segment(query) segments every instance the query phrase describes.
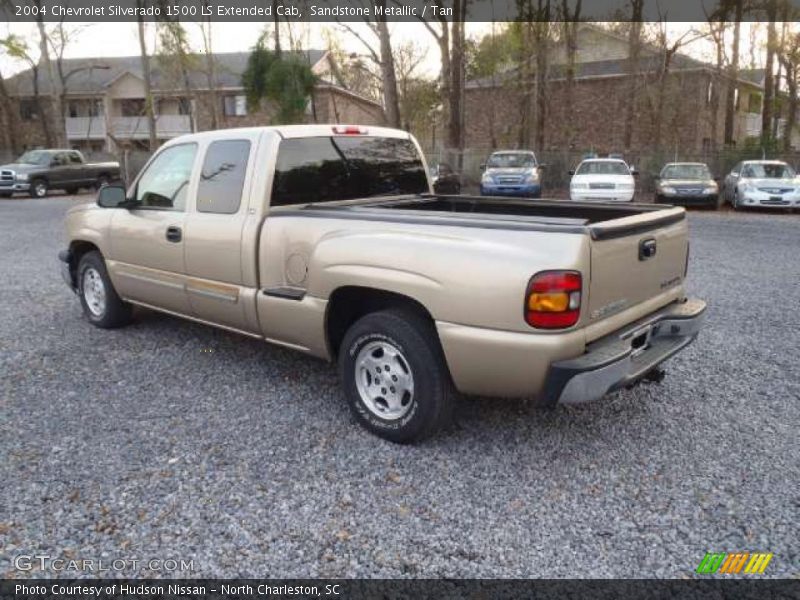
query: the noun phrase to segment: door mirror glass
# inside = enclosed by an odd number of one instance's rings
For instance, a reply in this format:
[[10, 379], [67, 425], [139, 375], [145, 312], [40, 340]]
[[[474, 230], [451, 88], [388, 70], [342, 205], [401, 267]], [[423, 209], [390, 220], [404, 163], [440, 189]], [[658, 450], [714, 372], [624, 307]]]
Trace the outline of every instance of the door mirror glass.
[[486, 169], [486, 163], [481, 163], [480, 166], [480, 170], [482, 170], [482, 171]]
[[571, 176], [575, 175], [575, 171], [576, 170], [572, 169], [568, 171], [568, 174]]
[[109, 185], [100, 189], [97, 196], [97, 202], [98, 206], [106, 208], [116, 208], [121, 206], [126, 200], [126, 193], [124, 188], [120, 185]]

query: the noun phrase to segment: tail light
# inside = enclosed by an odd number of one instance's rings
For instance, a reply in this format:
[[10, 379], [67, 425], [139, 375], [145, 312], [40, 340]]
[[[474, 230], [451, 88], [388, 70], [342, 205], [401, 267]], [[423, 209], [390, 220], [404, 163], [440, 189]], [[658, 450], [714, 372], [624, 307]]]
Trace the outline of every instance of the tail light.
[[364, 135], [368, 133], [367, 128], [356, 126], [333, 126], [332, 129], [334, 134], [345, 135]]
[[580, 315], [582, 280], [581, 274], [576, 271], [542, 271], [533, 276], [528, 285], [525, 301], [525, 321], [533, 327], [544, 329], [560, 329], [569, 327], [577, 323]]

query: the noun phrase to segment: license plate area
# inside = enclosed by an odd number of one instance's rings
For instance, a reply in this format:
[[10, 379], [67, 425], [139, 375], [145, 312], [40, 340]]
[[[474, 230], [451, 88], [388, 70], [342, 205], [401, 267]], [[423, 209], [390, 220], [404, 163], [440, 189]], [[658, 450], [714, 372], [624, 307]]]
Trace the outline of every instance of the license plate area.
[[649, 347], [651, 338], [653, 334], [653, 326], [648, 325], [635, 331], [631, 334], [631, 341], [632, 359], [646, 351]]

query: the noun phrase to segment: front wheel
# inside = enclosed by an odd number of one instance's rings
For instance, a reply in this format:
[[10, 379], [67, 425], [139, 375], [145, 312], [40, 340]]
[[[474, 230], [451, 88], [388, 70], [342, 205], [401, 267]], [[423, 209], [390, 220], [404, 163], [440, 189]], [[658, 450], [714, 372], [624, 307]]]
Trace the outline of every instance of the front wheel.
[[452, 416], [455, 393], [434, 326], [431, 322], [409, 311], [392, 309], [369, 314], [358, 320], [346, 333], [339, 352], [339, 370], [347, 401], [357, 420], [369, 431], [392, 442], [405, 443], [421, 440], [449, 423]]
[[129, 323], [132, 311], [131, 305], [120, 298], [116, 292], [108, 275], [103, 258], [99, 252], [93, 251], [85, 254], [81, 259], [78, 266], [77, 278], [79, 295], [83, 310], [89, 321], [94, 325], [101, 328], [115, 328], [123, 326]]
[[30, 185], [30, 195], [35, 198], [42, 198], [46, 197], [49, 189], [46, 181], [42, 179], [37, 179], [32, 181]]

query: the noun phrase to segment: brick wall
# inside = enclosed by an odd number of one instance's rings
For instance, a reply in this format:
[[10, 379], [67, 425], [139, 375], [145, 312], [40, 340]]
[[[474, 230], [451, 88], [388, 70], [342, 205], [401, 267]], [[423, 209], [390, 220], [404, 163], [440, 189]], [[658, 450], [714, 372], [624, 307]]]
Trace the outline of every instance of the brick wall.
[[[599, 153], [620, 152], [623, 148], [628, 88], [624, 77], [577, 80], [574, 85], [572, 118], [568, 118], [565, 107], [565, 81], [551, 81], [548, 87], [548, 114], [544, 148], [535, 150], [553, 150], [566, 147], [570, 136], [574, 140], [573, 149], [584, 150], [593, 149]], [[710, 74], [698, 71], [673, 73], [667, 77], [661, 134], [661, 148], [682, 151], [697, 151], [701, 149], [704, 137], [710, 137], [711, 110], [706, 100]], [[466, 148], [514, 147], [518, 144], [522, 115], [522, 89], [512, 84], [501, 88], [467, 89], [465, 98]], [[659, 89], [656, 77], [642, 78], [634, 119], [632, 150], [641, 151], [653, 148]], [[717, 135], [722, 138], [721, 126]], [[532, 128], [530, 139], [535, 140]]]

